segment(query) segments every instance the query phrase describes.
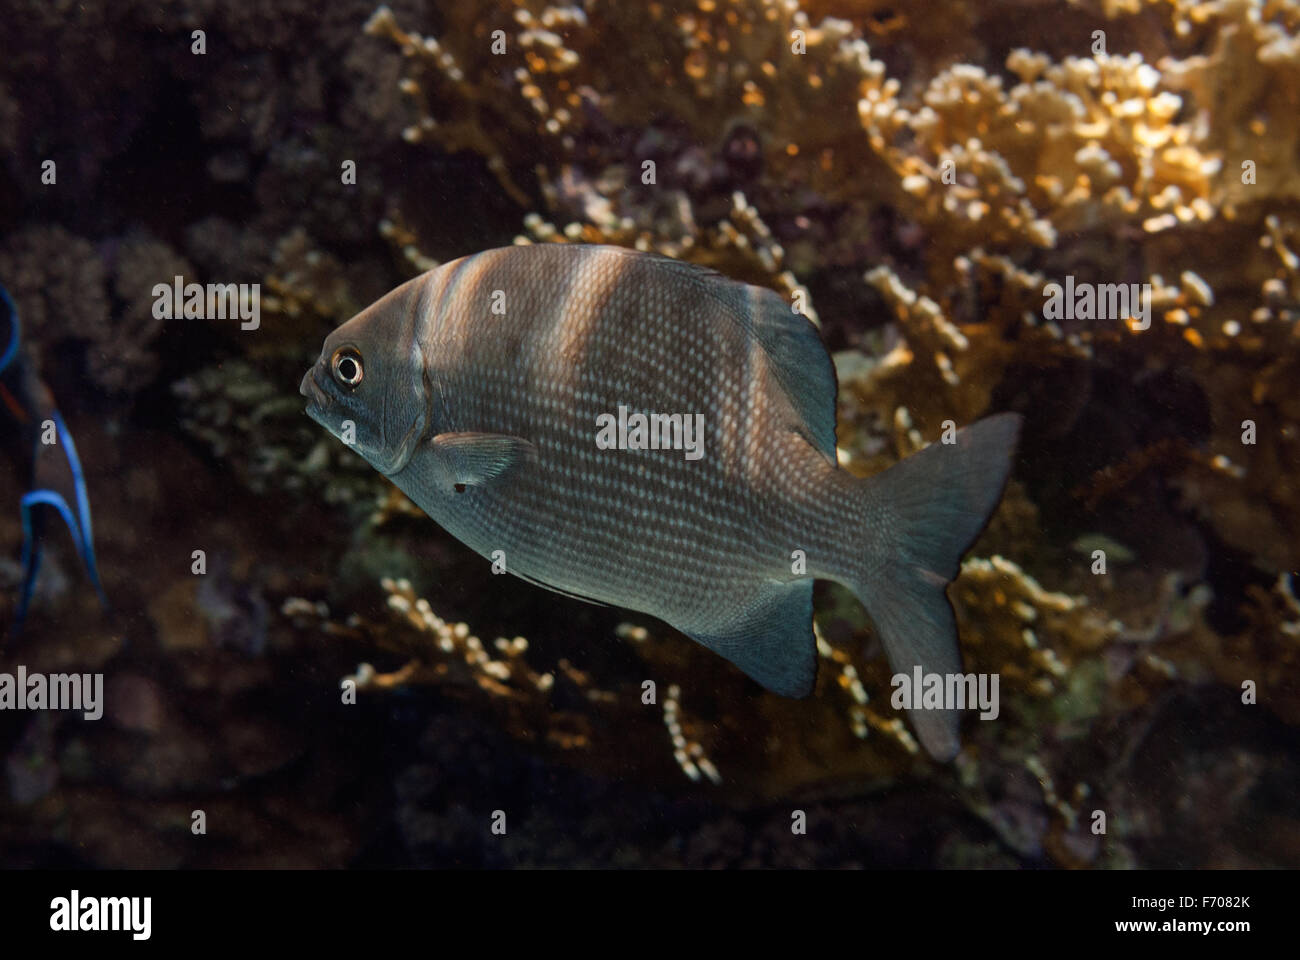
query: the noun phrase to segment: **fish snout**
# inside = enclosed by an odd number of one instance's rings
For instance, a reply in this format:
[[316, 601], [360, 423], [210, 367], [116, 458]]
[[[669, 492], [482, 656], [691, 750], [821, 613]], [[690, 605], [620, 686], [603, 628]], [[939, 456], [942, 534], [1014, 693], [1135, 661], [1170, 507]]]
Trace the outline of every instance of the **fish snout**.
[[311, 367], [304, 375], [300, 384], [300, 394], [310, 400], [316, 405], [322, 407], [326, 406], [328, 402], [328, 397], [316, 382], [315, 377], [316, 367]]

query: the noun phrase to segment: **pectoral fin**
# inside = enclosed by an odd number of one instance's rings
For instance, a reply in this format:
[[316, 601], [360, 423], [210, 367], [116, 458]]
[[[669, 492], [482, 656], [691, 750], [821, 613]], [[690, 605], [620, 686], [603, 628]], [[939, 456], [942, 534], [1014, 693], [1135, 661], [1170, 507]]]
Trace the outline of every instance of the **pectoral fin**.
[[432, 438], [431, 443], [448, 468], [452, 482], [458, 486], [482, 486], [504, 476], [512, 470], [536, 459], [536, 448], [530, 442], [517, 437], [499, 434], [462, 432], [440, 434]]

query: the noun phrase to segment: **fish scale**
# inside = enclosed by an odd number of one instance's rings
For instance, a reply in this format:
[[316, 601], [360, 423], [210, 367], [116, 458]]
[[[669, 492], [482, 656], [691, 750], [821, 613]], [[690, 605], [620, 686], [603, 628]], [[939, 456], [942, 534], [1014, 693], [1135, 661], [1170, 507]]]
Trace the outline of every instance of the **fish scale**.
[[[421, 337], [430, 369], [447, 382], [450, 396], [482, 398], [450, 410], [451, 423], [473, 422], [477, 430], [529, 437], [539, 450], [539, 468], [506, 489], [475, 489], [463, 505], [468, 526], [461, 538], [484, 554], [503, 549], [509, 567], [565, 590], [624, 605], [630, 593], [653, 602], [678, 594], [707, 602], [707, 592], [695, 588], [729, 567], [724, 554], [736, 552], [736, 538], [753, 526], [732, 512], [747, 510], [744, 496], [729, 495], [722, 464], [714, 457], [690, 464], [677, 453], [600, 451], [595, 444], [596, 417], [636, 398], [635, 406], [648, 412], [704, 412], [707, 422], [741, 399], [714, 389], [705, 367], [683, 366], [681, 351], [703, 351], [714, 364], [724, 361], [728, 345], [743, 357], [747, 343], [726, 329], [714, 333], [697, 317], [682, 318], [701, 333], [674, 345], [667, 333], [670, 325], [645, 321], [670, 316], [674, 306], [662, 297], [637, 305], [626, 285], [602, 307], [599, 294], [571, 297], [580, 261], [569, 272], [540, 271], [522, 280], [506, 265], [489, 266], [440, 292], [453, 315], [483, 314], [484, 329], [476, 330], [471, 351], [457, 351], [460, 341], [426, 328]], [[546, 398], [576, 371], [585, 400], [570, 406], [559, 430], [546, 410]], [[502, 403], [501, 392], [475, 391], [474, 383], [491, 376], [532, 386]], [[615, 286], [621, 259], [606, 260], [584, 282], [596, 291]], [[686, 504], [691, 525], [676, 544], [661, 541], [661, 529]], [[580, 482], [560, 501], [548, 476], [572, 462]], [[587, 340], [580, 358], [552, 347], [571, 330], [585, 331]], [[494, 326], [524, 328], [523, 349], [513, 353], [510, 338], [490, 336]], [[485, 289], [507, 292], [505, 316], [490, 314]], [[655, 365], [666, 371], [658, 385], [646, 372]], [[536, 528], [536, 518], [545, 518], [545, 530]], [[666, 486], [668, 478], [676, 479], [676, 491]], [[647, 597], [646, 583], [659, 587]], [[663, 577], [666, 565], [677, 575]]]
[[[302, 380], [311, 415], [341, 438], [351, 421], [354, 447], [450, 533], [484, 557], [504, 556], [506, 570], [559, 592], [654, 614], [725, 657], [771, 690], [796, 697], [810, 693], [817, 668], [811, 625], [812, 581], [822, 577], [846, 584], [867, 607], [895, 671], [955, 672], [961, 666], [945, 586], [1001, 495], [1019, 427], [1015, 415], [995, 415], [865, 481], [847, 474], [836, 464], [834, 371], [813, 327], [775, 294], [686, 263], [613, 247], [556, 244], [502, 248], [453, 261], [402, 285], [329, 335], [317, 365]], [[603, 449], [596, 443], [602, 417], [617, 416], [622, 405], [629, 413], [703, 416], [703, 456], [689, 460], [682, 449]], [[959, 745], [954, 710], [912, 711], [921, 742], [936, 756], [950, 757]], [[793, 566], [799, 550], [806, 554], [806, 571]]]

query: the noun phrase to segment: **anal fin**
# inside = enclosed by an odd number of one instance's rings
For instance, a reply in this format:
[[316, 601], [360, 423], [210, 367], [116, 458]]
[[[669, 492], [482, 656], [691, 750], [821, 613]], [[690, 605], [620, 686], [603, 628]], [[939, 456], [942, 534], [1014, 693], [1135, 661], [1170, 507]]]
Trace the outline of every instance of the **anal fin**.
[[693, 639], [727, 659], [766, 689], [787, 697], [804, 698], [812, 692], [816, 677], [816, 648], [812, 625], [813, 580], [809, 579], [788, 584], [774, 584], [764, 587], [744, 615], [725, 624], [725, 629], [687, 632]]

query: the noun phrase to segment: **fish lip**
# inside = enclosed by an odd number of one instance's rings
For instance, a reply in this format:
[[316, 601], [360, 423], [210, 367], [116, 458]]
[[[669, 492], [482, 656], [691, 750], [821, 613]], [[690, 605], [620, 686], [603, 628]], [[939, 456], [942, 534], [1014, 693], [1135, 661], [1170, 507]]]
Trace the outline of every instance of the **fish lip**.
[[324, 410], [330, 404], [330, 399], [315, 379], [316, 368], [314, 367], [306, 372], [300, 383], [300, 394], [310, 400], [307, 411], [310, 416], [314, 410]]

